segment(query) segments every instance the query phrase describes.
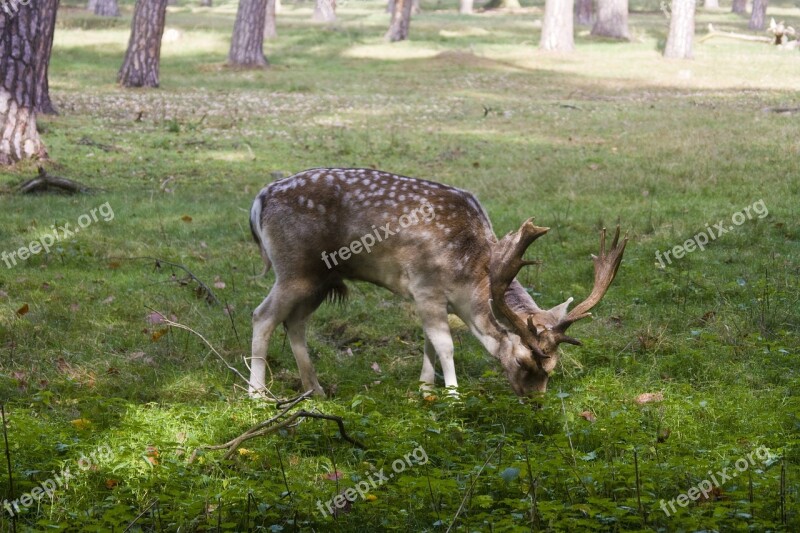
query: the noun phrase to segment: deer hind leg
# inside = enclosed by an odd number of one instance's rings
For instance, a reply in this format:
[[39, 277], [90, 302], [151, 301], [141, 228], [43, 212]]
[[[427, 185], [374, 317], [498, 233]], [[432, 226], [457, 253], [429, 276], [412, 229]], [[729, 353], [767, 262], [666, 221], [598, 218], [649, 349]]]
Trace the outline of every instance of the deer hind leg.
[[300, 303], [292, 312], [286, 322], [290, 344], [298, 367], [304, 392], [312, 390], [316, 396], [325, 397], [325, 393], [318, 381], [317, 375], [309, 355], [306, 337], [306, 331], [308, 318], [321, 303], [323, 298], [317, 298]]
[[253, 314], [253, 326], [252, 349], [250, 362], [249, 393], [251, 397], [259, 397], [266, 386], [266, 360], [269, 342], [270, 338], [277, 326], [286, 320], [298, 304], [306, 297], [307, 293], [296, 288], [282, 284], [278, 281], [273, 287], [269, 294], [255, 310]]

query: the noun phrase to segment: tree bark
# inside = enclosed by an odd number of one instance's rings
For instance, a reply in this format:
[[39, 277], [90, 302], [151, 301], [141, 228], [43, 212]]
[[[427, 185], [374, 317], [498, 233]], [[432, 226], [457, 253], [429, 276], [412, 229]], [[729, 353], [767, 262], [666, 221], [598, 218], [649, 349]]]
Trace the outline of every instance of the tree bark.
[[263, 51], [263, 46], [267, 4], [267, 0], [240, 0], [232, 36], [231, 45], [228, 58], [228, 64], [231, 65], [251, 68], [266, 67], [268, 63]]
[[[41, 3], [30, 1], [23, 5], [19, 0], [12, 0], [0, 5], [0, 78], [0, 165], [9, 165], [25, 159], [47, 157], [46, 150], [39, 136], [36, 124], [35, 107], [38, 96], [37, 79], [37, 64], [42, 58], [38, 56], [40, 39], [45, 38], [41, 32]], [[44, 47], [48, 54], [50, 47]]]
[[126, 54], [121, 68], [118, 75], [118, 82], [125, 87], [159, 87], [160, 51], [165, 20], [167, 0], [137, 0], [134, 9], [131, 34]]
[[570, 52], [574, 50], [573, 19], [573, 0], [546, 0], [545, 7], [540, 44], [540, 49], [545, 51], [564, 52]]
[[591, 31], [592, 35], [609, 37], [629, 40], [630, 38], [628, 27], [628, 0], [598, 0], [597, 19]]
[[391, 42], [395, 42], [408, 39], [411, 15], [413, 4], [413, 0], [395, 0], [389, 29], [386, 35], [386, 39]]
[[264, 39], [273, 39], [277, 38], [276, 15], [276, 0], [267, 0], [264, 33]]
[[593, 19], [593, 0], [576, 0], [574, 11], [574, 15], [576, 24], [584, 26], [592, 25]]
[[93, 13], [98, 16], [111, 17], [120, 17], [120, 11], [116, 0], [90, 0], [90, 4], [93, 1], [94, 5]]
[[35, 113], [56, 115], [58, 114], [50, 99], [48, 72], [52, 49], [57, 10], [60, 0], [40, 0], [39, 37], [36, 52], [36, 85], [37, 89], [35, 107]]
[[739, 14], [747, 14], [747, 0], [733, 0], [731, 12]]
[[669, 31], [664, 52], [664, 57], [671, 58], [690, 59], [693, 57], [692, 50], [693, 39], [695, 30], [695, 9], [696, 5], [695, 0], [673, 0], [672, 5]]
[[719, 9], [720, 7], [719, 0], [704, 0], [704, 8], [709, 9]]
[[768, 0], [753, 0], [752, 11], [748, 26], [749, 29], [754, 30], [761, 31], [766, 28], [766, 15]]
[[203, 7], [213, 7], [213, 1], [211, 0], [200, 0], [200, 6]]
[[459, 14], [473, 14], [474, 0], [459, 0]]
[[336, 0], [316, 0], [315, 7], [312, 17], [312, 21], [331, 23], [336, 21]]

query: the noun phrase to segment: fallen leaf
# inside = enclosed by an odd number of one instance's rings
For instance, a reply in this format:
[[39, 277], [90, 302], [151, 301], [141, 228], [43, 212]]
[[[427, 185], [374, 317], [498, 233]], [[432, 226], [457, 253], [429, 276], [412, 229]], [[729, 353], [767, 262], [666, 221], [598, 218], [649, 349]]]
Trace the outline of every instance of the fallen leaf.
[[79, 305], [78, 303], [71, 303], [69, 307], [70, 312], [74, 313], [78, 311], [80, 306]]
[[167, 333], [169, 332], [169, 328], [164, 328], [155, 332], [151, 335], [151, 339], [153, 342], [157, 341]]
[[429, 402], [435, 402], [438, 398], [436, 395], [432, 394], [428, 394], [423, 397], [424, 401]]
[[92, 426], [92, 422], [87, 419], [82, 418], [76, 419], [71, 421], [71, 424], [79, 430], [84, 430], [88, 429]]
[[106, 488], [110, 490], [111, 489], [112, 489], [119, 485], [119, 481], [114, 479], [106, 479], [105, 484]]
[[26, 302], [22, 307], [19, 308], [16, 312], [18, 316], [22, 316], [26, 315], [29, 311], [29, 306]]
[[112, 294], [111, 296], [109, 296], [104, 300], [101, 302], [104, 304], [109, 304], [115, 300], [115, 298]]
[[377, 373], [381, 373], [382, 371], [378, 363], [377, 362], [373, 362], [371, 365], [371, 369]]
[[187, 215], [183, 215], [181, 218], [181, 220], [188, 223], [193, 221], [191, 220], [193, 220], [191, 216]]
[[122, 264], [116, 261], [113, 261], [108, 264], [108, 268], [111, 269], [116, 269], [120, 268], [121, 265]]
[[215, 279], [213, 284], [215, 288], [220, 289], [224, 289], [226, 286], [225, 282], [221, 280], [219, 276], [215, 276]]
[[584, 411], [579, 415], [587, 421], [591, 423], [597, 422], [596, 421], [596, 416], [591, 412], [587, 410], [588, 411]]
[[369, 502], [375, 501], [379, 498], [373, 494], [367, 494], [365, 498], [365, 500]]
[[657, 392], [655, 393], [644, 393], [639, 395], [636, 399], [636, 403], [641, 404], [639, 405], [654, 402], [659, 402], [664, 400], [663, 392]]

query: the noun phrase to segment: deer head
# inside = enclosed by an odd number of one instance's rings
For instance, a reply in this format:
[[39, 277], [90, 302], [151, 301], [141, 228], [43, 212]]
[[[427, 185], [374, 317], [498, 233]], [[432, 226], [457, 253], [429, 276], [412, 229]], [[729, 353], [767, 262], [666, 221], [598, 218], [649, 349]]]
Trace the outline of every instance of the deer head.
[[617, 226], [611, 248], [606, 251], [606, 228], [601, 231], [599, 256], [592, 255], [595, 274], [594, 286], [589, 296], [570, 311], [571, 297], [561, 304], [548, 310], [539, 309], [537, 305], [513, 305], [519, 297], [519, 290], [514, 290], [512, 285], [521, 267], [539, 263], [522, 259], [526, 250], [535, 240], [548, 232], [549, 228], [537, 227], [530, 218], [515, 232], [510, 233], [494, 245], [490, 262], [490, 277], [492, 308], [496, 318], [508, 327], [511, 339], [510, 345], [500, 351], [500, 359], [512, 387], [519, 396], [546, 392], [548, 377], [558, 363], [558, 346], [563, 343], [581, 346], [580, 341], [566, 334], [567, 329], [576, 322], [592, 315], [588, 312], [602, 299], [612, 282], [619, 267], [627, 241], [627, 236], [619, 241], [620, 230]]

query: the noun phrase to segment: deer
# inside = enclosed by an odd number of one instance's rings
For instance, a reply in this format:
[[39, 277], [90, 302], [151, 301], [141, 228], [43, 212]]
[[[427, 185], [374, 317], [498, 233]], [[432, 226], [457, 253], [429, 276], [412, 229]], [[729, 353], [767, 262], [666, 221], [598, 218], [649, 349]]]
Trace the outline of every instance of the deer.
[[524, 266], [539, 263], [522, 258], [531, 244], [550, 230], [536, 225], [531, 217], [517, 230], [497, 239], [487, 213], [472, 193], [444, 184], [371, 169], [347, 168], [313, 168], [271, 183], [258, 192], [250, 212], [250, 227], [265, 264], [265, 273], [274, 268], [275, 282], [265, 299], [254, 310], [248, 391], [251, 396], [260, 397], [266, 389], [266, 361], [269, 339], [277, 327], [283, 323], [300, 375], [303, 389], [323, 398], [325, 394], [310, 358], [306, 338], [308, 319], [325, 300], [345, 301], [348, 291], [345, 280], [371, 282], [413, 302], [422, 326], [424, 343], [419, 389], [430, 392], [435, 384], [435, 356], [439, 361], [447, 390], [456, 395], [458, 385], [454, 362], [454, 346], [448, 321], [449, 312], [458, 316], [491, 356], [497, 359], [515, 394], [523, 398], [546, 393], [549, 376], [558, 364], [560, 344], [582, 345], [580, 341], [565, 334], [573, 324], [592, 315], [589, 311], [601, 301], [615, 277], [627, 243], [627, 235], [621, 240], [618, 225], [610, 247], [606, 247], [606, 228], [600, 232], [600, 255], [592, 255], [595, 283], [588, 297], [569, 311], [573, 297], [550, 309], [540, 308], [516, 277]]

